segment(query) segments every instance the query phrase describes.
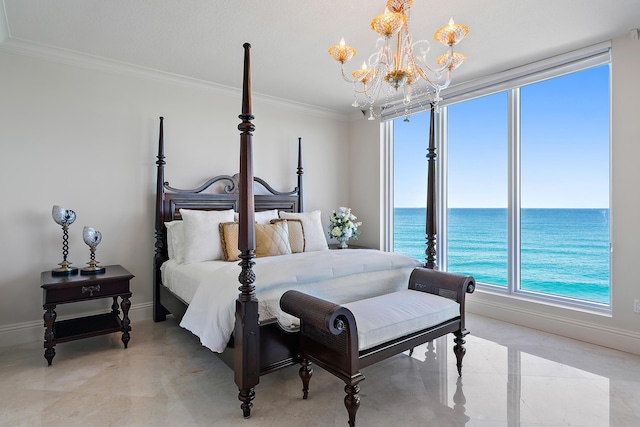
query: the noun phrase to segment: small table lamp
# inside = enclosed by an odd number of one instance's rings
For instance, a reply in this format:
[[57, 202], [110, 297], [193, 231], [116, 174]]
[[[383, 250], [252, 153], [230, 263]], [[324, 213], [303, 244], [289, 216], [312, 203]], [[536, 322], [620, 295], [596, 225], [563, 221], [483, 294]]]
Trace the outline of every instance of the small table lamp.
[[68, 227], [76, 220], [76, 215], [74, 211], [65, 209], [55, 204], [52, 209], [52, 217], [56, 223], [62, 226], [63, 232], [63, 261], [59, 263], [60, 267], [53, 269], [51, 273], [55, 276], [71, 275], [77, 274], [79, 268], [71, 267], [71, 263], [67, 261], [68, 251]]
[[83, 229], [83, 239], [86, 244], [90, 247], [90, 261], [88, 262], [89, 266], [85, 267], [81, 270], [81, 274], [100, 274], [105, 272], [105, 268], [98, 265], [98, 263], [95, 259], [95, 251], [97, 246], [101, 241], [102, 237], [100, 232], [91, 227], [85, 226]]

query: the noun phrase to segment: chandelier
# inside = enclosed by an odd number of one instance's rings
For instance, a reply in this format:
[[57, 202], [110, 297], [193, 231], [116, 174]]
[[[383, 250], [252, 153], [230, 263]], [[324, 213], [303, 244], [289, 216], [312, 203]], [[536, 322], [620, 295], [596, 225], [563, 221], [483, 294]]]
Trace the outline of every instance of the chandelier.
[[409, 31], [410, 9], [414, 0], [388, 0], [384, 13], [374, 18], [371, 23], [371, 29], [382, 37], [378, 39], [375, 52], [363, 63], [361, 68], [352, 72], [350, 77], [345, 73], [344, 64], [356, 55], [355, 49], [345, 44], [343, 38], [340, 43], [329, 48], [328, 52], [336, 61], [340, 62], [342, 75], [345, 80], [353, 84], [354, 90], [354, 101], [352, 106], [359, 108], [369, 105], [369, 120], [374, 120], [374, 106], [383, 92], [384, 96], [383, 109], [393, 104], [400, 92], [407, 116], [412, 99], [421, 100], [425, 99], [434, 104], [441, 100], [440, 92], [450, 85], [452, 71], [461, 65], [467, 57], [459, 53], [453, 52], [453, 46], [466, 37], [469, 31], [468, 27], [450, 20], [449, 24], [437, 30], [434, 35], [434, 39], [448, 47], [448, 51], [437, 58], [433, 68], [427, 64], [427, 55], [431, 44], [426, 40], [413, 41]]

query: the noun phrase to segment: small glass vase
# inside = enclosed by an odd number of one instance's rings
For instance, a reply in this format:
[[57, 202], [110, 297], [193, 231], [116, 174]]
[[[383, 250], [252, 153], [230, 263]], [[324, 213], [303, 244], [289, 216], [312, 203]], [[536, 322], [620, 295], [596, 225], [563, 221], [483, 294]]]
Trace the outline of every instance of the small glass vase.
[[339, 248], [342, 249], [347, 249], [348, 247], [348, 243], [347, 243], [349, 239], [345, 237], [339, 237], [337, 239], [339, 243]]

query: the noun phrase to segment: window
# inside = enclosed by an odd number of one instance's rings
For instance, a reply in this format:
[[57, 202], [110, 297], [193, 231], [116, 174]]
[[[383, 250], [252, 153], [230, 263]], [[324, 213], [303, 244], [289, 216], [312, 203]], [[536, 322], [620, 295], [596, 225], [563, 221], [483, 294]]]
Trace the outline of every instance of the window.
[[609, 66], [604, 65], [524, 86], [520, 90], [521, 158], [521, 245], [520, 289], [609, 304]]
[[447, 155], [448, 168], [447, 245], [446, 249], [448, 270], [463, 273], [472, 272], [477, 281], [502, 286], [507, 286], [508, 263], [507, 240], [508, 231], [507, 214], [508, 195], [507, 188], [508, 177], [507, 164], [508, 135], [506, 122], [507, 112], [507, 92], [501, 92], [454, 105], [448, 108], [448, 132]]
[[394, 150], [394, 198], [393, 221], [394, 226], [393, 251], [425, 261], [426, 199], [427, 163], [426, 157], [428, 144], [429, 126], [429, 113], [422, 113], [411, 116], [410, 120], [402, 119], [395, 120], [393, 128]]
[[[439, 218], [438, 237], [439, 264], [441, 269], [473, 275], [481, 285], [503, 292], [599, 308], [608, 308], [610, 299], [609, 198], [609, 147], [610, 85], [608, 48], [597, 52], [563, 59], [562, 63], [522, 74], [506, 82], [498, 81], [466, 95], [459, 91], [442, 103], [438, 126], [443, 128], [438, 143], [439, 178], [442, 182], [439, 198], [445, 218]], [[424, 260], [424, 209], [428, 112], [411, 116], [409, 124], [397, 118], [394, 122], [394, 250]], [[405, 188], [414, 188], [412, 204], [400, 196]]]

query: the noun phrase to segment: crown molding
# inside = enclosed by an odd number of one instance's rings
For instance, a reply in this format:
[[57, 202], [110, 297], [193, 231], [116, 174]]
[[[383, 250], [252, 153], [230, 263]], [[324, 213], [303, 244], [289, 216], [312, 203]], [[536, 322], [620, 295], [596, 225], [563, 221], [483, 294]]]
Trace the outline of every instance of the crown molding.
[[[26, 41], [8, 37], [2, 42], [3, 24], [7, 21], [2, 19], [2, 11], [0, 11], [0, 52], [5, 52], [94, 70], [119, 74], [168, 84], [172, 84], [203, 91], [230, 96], [241, 97], [241, 89], [158, 70], [73, 51]], [[318, 117], [341, 121], [350, 121], [344, 115], [339, 112], [316, 106], [258, 93], [252, 92], [253, 99], [270, 105], [293, 110]]]

